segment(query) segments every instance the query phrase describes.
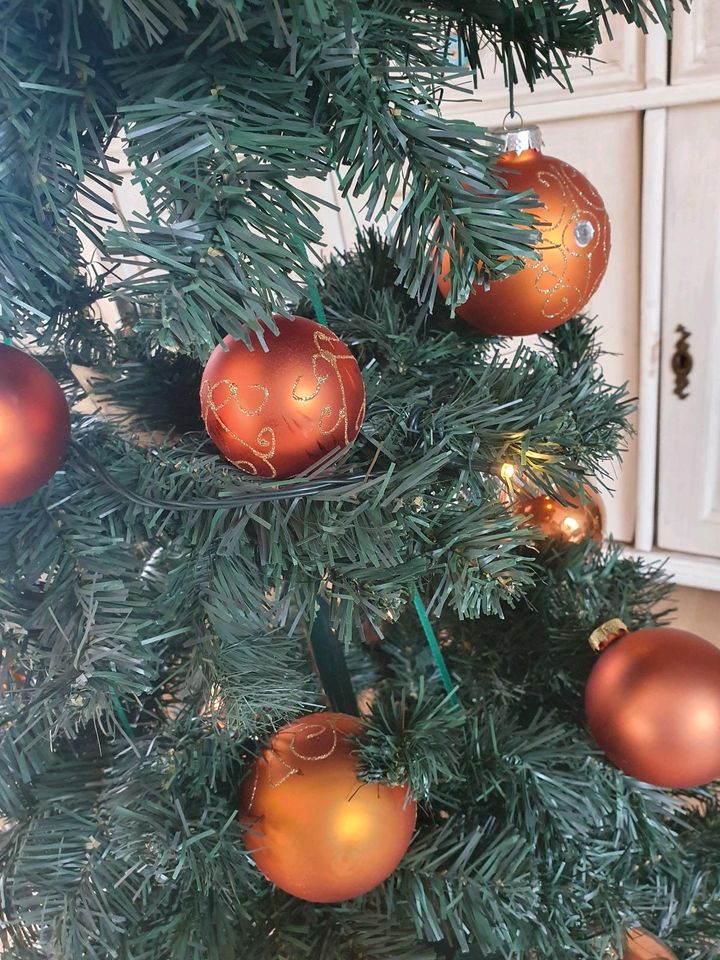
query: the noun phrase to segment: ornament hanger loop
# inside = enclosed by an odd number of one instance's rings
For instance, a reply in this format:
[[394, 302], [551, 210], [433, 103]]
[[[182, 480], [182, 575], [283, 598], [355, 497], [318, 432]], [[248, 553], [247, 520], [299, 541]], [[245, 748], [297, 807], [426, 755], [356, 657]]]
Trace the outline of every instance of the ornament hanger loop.
[[524, 123], [522, 116], [518, 111], [511, 109], [504, 115], [502, 126], [503, 130], [508, 131], [523, 127]]

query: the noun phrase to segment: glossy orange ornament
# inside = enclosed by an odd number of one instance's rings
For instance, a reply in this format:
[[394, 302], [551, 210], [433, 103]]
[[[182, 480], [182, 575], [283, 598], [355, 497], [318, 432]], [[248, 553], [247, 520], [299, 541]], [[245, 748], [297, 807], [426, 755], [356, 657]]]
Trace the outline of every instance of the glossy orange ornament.
[[676, 956], [663, 942], [640, 927], [629, 929], [626, 934], [623, 955], [623, 960], [677, 960]]
[[46, 368], [34, 357], [13, 347], [0, 344], [0, 505], [6, 505], [26, 498], [45, 484], [57, 470], [65, 457], [70, 439], [70, 417], [66, 398], [58, 383]]
[[587, 722], [594, 738], [611, 763], [632, 777], [661, 787], [678, 788], [696, 787], [720, 778], [720, 649], [695, 634], [672, 628], [648, 628], [625, 634], [613, 640], [600, 655], [591, 672], [586, 686], [585, 703]]
[[244, 840], [255, 862], [266, 878], [291, 895], [313, 902], [335, 902], [354, 898], [376, 887], [394, 871], [408, 848], [416, 822], [416, 803], [407, 797], [406, 788], [359, 781], [352, 737], [361, 732], [361, 721], [348, 715], [329, 712], [306, 716], [279, 729], [256, 761], [243, 786], [240, 808], [246, 830]]
[[[541, 254], [540, 260], [526, 258], [523, 270], [492, 282], [486, 288], [477, 283], [466, 302], [456, 307], [457, 314], [465, 321], [488, 335], [523, 336], [550, 330], [579, 313], [596, 290], [606, 270], [610, 251], [610, 222], [601, 197], [589, 181], [576, 169], [564, 161], [541, 153], [540, 129], [534, 125], [495, 133], [504, 138], [505, 150], [495, 167], [512, 192], [533, 191], [544, 206], [530, 210], [542, 223], [537, 225], [542, 237], [536, 248]], [[445, 252], [438, 287], [443, 296], [448, 295], [450, 258]]]
[[[23, 674], [21, 672], [10, 669], [5, 670], [0, 666], [0, 678], [5, 677], [9, 679], [0, 679], [0, 690], [6, 692], [10, 690], [12, 686], [23, 686], [27, 684], [27, 677]], [[14, 682], [13, 684], [8, 683], [10, 676]]]
[[363, 618], [361, 623], [362, 637], [363, 641], [369, 646], [375, 646], [381, 643], [383, 638], [373, 625], [368, 619]]
[[545, 494], [536, 496], [519, 495], [513, 506], [513, 513], [526, 518], [528, 525], [538, 529], [544, 539], [560, 544], [579, 544], [591, 539], [598, 541], [603, 539], [604, 512], [601, 501], [590, 488], [586, 488], [584, 501], [578, 496], [563, 492], [563, 502]]
[[304, 472], [334, 449], [347, 447], [358, 435], [365, 413], [365, 388], [357, 362], [347, 346], [330, 330], [306, 318], [274, 315], [279, 335], [266, 335], [267, 350], [263, 350], [256, 335], [252, 333], [253, 349], [229, 336], [212, 352], [203, 373], [200, 395], [202, 416], [208, 433], [223, 455], [240, 469], [254, 476], [272, 479], [290, 478]]

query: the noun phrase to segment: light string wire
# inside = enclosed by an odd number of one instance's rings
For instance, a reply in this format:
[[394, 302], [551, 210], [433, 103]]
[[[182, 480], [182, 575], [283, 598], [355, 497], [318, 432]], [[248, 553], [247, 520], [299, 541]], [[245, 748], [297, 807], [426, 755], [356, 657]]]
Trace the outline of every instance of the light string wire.
[[254, 491], [221, 498], [202, 498], [187, 500], [168, 500], [145, 496], [130, 489], [112, 477], [108, 470], [80, 443], [73, 441], [72, 448], [79, 456], [104, 483], [123, 497], [140, 506], [163, 509], [171, 511], [180, 510], [192, 511], [199, 510], [232, 509], [258, 503], [324, 494], [328, 496], [346, 494], [356, 489], [364, 489], [385, 479], [385, 473], [369, 475], [363, 473], [355, 473], [345, 477], [339, 476], [300, 481], [271, 489], [265, 489], [261, 483], [248, 484]]

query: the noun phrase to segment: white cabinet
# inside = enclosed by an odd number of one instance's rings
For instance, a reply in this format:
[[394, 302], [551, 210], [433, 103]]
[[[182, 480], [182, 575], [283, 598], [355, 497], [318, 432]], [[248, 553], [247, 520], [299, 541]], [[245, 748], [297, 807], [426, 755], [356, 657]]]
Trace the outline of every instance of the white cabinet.
[[[617, 14], [608, 17], [609, 35], [606, 26], [601, 26], [603, 41], [594, 58], [579, 58], [573, 61], [568, 72], [568, 80], [575, 98], [579, 98], [620, 91], [641, 89], [645, 84], [645, 61], [646, 37], [639, 29], [628, 29], [625, 19]], [[488, 44], [483, 57], [483, 75], [475, 92], [470, 81], [463, 84], [467, 91], [466, 97], [449, 90], [447, 96], [449, 102], [459, 104], [452, 112], [461, 116], [468, 96], [482, 99], [483, 108], [498, 110], [501, 119], [508, 108], [508, 93], [504, 83], [502, 66], [497, 62], [492, 48]], [[556, 101], [565, 95], [556, 78], [542, 78], [530, 92], [522, 76], [515, 89], [515, 107], [522, 113], [527, 107]]]
[[693, 0], [691, 15], [687, 16], [678, 13], [675, 18], [671, 63], [671, 81], [674, 86], [716, 79], [720, 76], [720, 3], [716, 0]]
[[668, 111], [663, 278], [657, 537], [659, 548], [720, 558], [720, 177], [720, 102], [675, 108]]
[[[607, 272], [585, 312], [598, 318], [602, 342], [607, 354], [602, 363], [605, 374], [611, 383], [627, 383], [631, 395], [637, 395], [639, 358], [640, 212], [642, 138], [641, 116], [636, 112], [543, 123], [544, 152], [563, 158], [585, 174], [602, 196], [611, 221], [612, 232], [611, 251]], [[630, 437], [627, 451], [614, 484], [614, 496], [604, 496], [608, 530], [617, 539], [629, 542], [633, 540], [635, 525], [635, 485], [637, 461], [634, 438]]]

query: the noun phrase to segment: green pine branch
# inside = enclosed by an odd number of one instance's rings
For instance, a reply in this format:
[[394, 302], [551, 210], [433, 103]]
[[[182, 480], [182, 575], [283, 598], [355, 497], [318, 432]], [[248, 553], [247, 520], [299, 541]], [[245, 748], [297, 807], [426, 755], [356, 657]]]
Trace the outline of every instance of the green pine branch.
[[[342, 192], [363, 201], [367, 219], [390, 216], [393, 254], [402, 284], [421, 304], [433, 299], [440, 250], [451, 249], [451, 303], [461, 302], [481, 269], [493, 275], [517, 268], [536, 240], [529, 196], [515, 196], [499, 184], [492, 171], [496, 143], [474, 124], [441, 118], [442, 89], [459, 78], [450, 59], [450, 39], [456, 35], [471, 70], [480, 71], [480, 50], [496, 52], [511, 90], [521, 75], [531, 86], [543, 75], [566, 83], [571, 58], [591, 55], [607, 12], [617, 9], [638, 26], [656, 17], [668, 26], [671, 6], [665, 0], [594, 2], [587, 11], [575, 0], [538, 3], [489, 0], [458, 7], [455, 2], [415, 7], [404, 2], [298, 3], [290, 11], [265, 0], [241, 11], [229, 0], [178, 4], [176, 0], [95, 0], [81, 4], [73, 0], [12, 0], [7, 9], [0, 97], [8, 106], [0, 124], [0, 169], [7, 172], [0, 197], [0, 318], [5, 334], [33, 334], [57, 343], [87, 322], [96, 301], [106, 292], [136, 301], [156, 344], [203, 357], [226, 331], [240, 337], [270, 327], [272, 311], [297, 298], [300, 284], [318, 279], [321, 205], [311, 184], [336, 171]], [[128, 157], [149, 209], [117, 225], [110, 189], [117, 180], [107, 149], [122, 125]], [[99, 247], [103, 261], [84, 252], [83, 241]]]

